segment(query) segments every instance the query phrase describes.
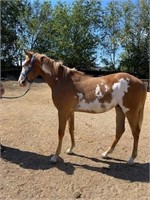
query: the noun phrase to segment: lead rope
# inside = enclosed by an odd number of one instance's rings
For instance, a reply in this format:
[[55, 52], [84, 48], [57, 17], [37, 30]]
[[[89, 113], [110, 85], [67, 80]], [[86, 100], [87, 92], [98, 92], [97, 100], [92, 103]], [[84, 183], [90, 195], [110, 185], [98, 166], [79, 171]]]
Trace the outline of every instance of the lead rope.
[[30, 84], [28, 88], [22, 95], [18, 96], [11, 97], [3, 96], [1, 98], [9, 99], [13, 99], [20, 98], [26, 95], [30, 89]]

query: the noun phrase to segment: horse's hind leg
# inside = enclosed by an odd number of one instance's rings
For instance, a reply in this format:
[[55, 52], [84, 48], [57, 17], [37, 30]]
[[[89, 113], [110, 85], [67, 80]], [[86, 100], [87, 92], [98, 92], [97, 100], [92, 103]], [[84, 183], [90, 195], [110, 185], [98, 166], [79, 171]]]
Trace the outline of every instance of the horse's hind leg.
[[128, 121], [130, 125], [134, 141], [133, 143], [133, 147], [132, 154], [128, 161], [128, 163], [132, 165], [134, 162], [134, 160], [137, 156], [138, 145], [140, 130], [141, 132], [141, 128], [143, 117], [143, 112], [144, 106], [138, 113], [134, 114], [128, 113], [127, 116]]
[[116, 133], [115, 138], [112, 144], [107, 150], [108, 151], [105, 151], [102, 155], [103, 158], [107, 158], [107, 155], [113, 152], [114, 149], [118, 142], [125, 130], [125, 115], [120, 107], [121, 106], [117, 106], [115, 107], [116, 111]]
[[74, 131], [74, 112], [72, 112], [69, 117], [68, 121], [69, 125], [69, 131], [71, 139], [71, 147], [67, 150], [67, 154], [72, 154], [73, 152], [72, 151], [75, 146]]

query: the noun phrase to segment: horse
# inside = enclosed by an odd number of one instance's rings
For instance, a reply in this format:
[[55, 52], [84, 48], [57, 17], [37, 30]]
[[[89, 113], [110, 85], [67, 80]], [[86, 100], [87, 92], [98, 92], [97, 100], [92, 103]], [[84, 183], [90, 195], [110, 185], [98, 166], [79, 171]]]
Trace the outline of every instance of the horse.
[[54, 60], [50, 58], [43, 54], [36, 53], [31, 51], [25, 51], [26, 55], [26, 58], [23, 64], [21, 73], [19, 77], [18, 82], [20, 86], [26, 86], [28, 81], [30, 83], [39, 75], [42, 77], [52, 90], [52, 99], [54, 104], [58, 111], [58, 120], [59, 124], [58, 131], [58, 143], [57, 148], [55, 154], [51, 158], [49, 162], [56, 163], [61, 153], [63, 139], [65, 131], [67, 120], [69, 125], [69, 131], [71, 139], [71, 145], [67, 152], [68, 154], [72, 154], [75, 146], [74, 131], [74, 112], [101, 113], [107, 112], [113, 108], [115, 108], [116, 112], [116, 134], [111, 146], [102, 154], [102, 158], [108, 158], [108, 154], [112, 153], [115, 147], [125, 130], [125, 119], [126, 117], [131, 128], [133, 139], [133, 146], [132, 153], [130, 157], [127, 162], [132, 165], [137, 155], [139, 136], [143, 119], [144, 107], [147, 93], [146, 88], [143, 82], [139, 79], [127, 73], [117, 73], [99, 77], [93, 77], [85, 74], [75, 69], [71, 69], [65, 66], [60, 62]]

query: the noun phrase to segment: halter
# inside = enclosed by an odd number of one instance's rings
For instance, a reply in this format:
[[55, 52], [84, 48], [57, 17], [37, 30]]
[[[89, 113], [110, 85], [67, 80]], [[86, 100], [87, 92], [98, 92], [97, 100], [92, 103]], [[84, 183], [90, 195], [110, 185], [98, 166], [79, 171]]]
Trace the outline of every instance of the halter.
[[25, 72], [21, 72], [21, 74], [25, 79], [26, 80], [30, 83], [31, 83], [33, 82], [28, 79], [28, 75], [33, 69], [33, 63], [35, 59], [35, 55], [33, 55], [31, 59], [30, 63], [28, 67], [28, 70], [25, 70]]

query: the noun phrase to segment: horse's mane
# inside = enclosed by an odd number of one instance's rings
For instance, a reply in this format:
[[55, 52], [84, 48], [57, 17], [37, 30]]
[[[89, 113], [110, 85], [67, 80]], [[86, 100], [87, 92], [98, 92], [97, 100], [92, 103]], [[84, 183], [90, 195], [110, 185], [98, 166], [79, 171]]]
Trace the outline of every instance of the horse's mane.
[[63, 77], [61, 76], [65, 77], [69, 74], [73, 75], [77, 74], [84, 75], [84, 73], [79, 71], [78, 70], [74, 68], [73, 69], [66, 67], [68, 66], [62, 65], [64, 64], [60, 61], [56, 61], [50, 58], [45, 55], [42, 55], [42, 60], [43, 64], [49, 68], [53, 76], [59, 76]]

